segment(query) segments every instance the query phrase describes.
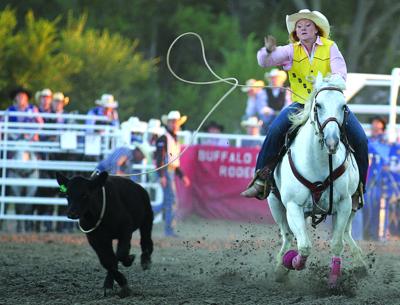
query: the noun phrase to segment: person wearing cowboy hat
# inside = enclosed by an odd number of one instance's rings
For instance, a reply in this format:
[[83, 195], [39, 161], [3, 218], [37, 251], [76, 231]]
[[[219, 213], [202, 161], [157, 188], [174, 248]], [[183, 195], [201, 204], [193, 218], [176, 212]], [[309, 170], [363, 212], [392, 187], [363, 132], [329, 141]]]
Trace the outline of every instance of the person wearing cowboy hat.
[[264, 135], [267, 133], [269, 127], [273, 121], [282, 109], [290, 104], [291, 104], [290, 91], [285, 89], [284, 84], [287, 78], [287, 75], [285, 71], [274, 68], [270, 71], [264, 74], [265, 78], [268, 82], [270, 87], [265, 89], [267, 97], [267, 104], [264, 110], [266, 117], [263, 124], [261, 133]]
[[[206, 145], [217, 146], [226, 147], [230, 145], [229, 141], [227, 138], [215, 137], [212, 136], [208, 137], [202, 137], [201, 140], [200, 144], [202, 145]], [[205, 132], [209, 134], [219, 134], [223, 133], [224, 129], [224, 126], [215, 121], [210, 121], [204, 128]]]
[[[158, 171], [161, 186], [162, 186], [164, 195], [162, 205], [158, 208], [164, 211], [165, 221], [165, 225], [164, 232], [166, 236], [175, 237], [177, 236], [174, 229], [174, 208], [176, 201], [176, 188], [174, 180], [175, 174], [182, 180], [185, 187], [190, 186], [190, 180], [183, 172], [180, 165], [179, 155], [181, 151], [181, 147], [178, 141], [177, 134], [181, 127], [187, 121], [187, 116], [181, 116], [179, 111], [174, 110], [169, 112], [168, 115], [163, 115], [161, 119], [162, 123], [166, 125], [166, 132], [156, 140], [156, 146], [155, 156], [156, 162], [156, 167], [159, 168], [165, 166]], [[154, 209], [155, 213], [159, 212], [158, 209]]]
[[[97, 106], [89, 110], [87, 114], [97, 116], [106, 116], [108, 119], [108, 123], [113, 126], [117, 126], [118, 127], [120, 123], [118, 114], [117, 110], [118, 106], [118, 101], [115, 100], [113, 95], [109, 94], [103, 94], [100, 99], [95, 101], [95, 103]], [[104, 124], [108, 124], [103, 121], [97, 121], [93, 119], [88, 119], [86, 122], [87, 125]]]
[[[329, 39], [330, 27], [328, 19], [321, 12], [304, 9], [296, 13], [286, 16], [286, 24], [289, 35], [290, 44], [277, 47], [275, 38], [271, 36], [265, 37], [265, 46], [258, 51], [257, 58], [259, 65], [263, 67], [281, 66], [288, 72], [293, 104], [283, 109], [271, 125], [265, 139], [257, 160], [255, 177], [246, 190], [240, 194], [247, 197], [266, 198], [270, 191], [273, 171], [278, 161], [278, 154], [284, 143], [285, 135], [291, 125], [289, 116], [301, 109], [307, 101], [313, 89], [313, 79], [320, 73], [324, 76], [334, 73], [345, 80], [347, 75], [347, 70], [345, 61], [335, 42]], [[348, 113], [347, 120], [345, 125], [348, 139], [355, 151], [354, 155], [360, 172], [360, 186], [353, 198], [353, 203], [358, 200], [362, 202], [362, 194], [365, 190], [368, 166], [368, 140], [362, 127], [353, 113], [347, 108]]]
[[260, 80], [252, 79], [246, 80], [246, 86], [242, 87], [241, 91], [247, 93], [247, 97], [245, 113], [243, 117], [245, 119], [256, 116], [264, 122], [267, 123], [268, 121], [268, 115], [271, 109], [267, 105], [267, 97], [266, 92], [263, 87], [265, 86], [264, 81]]
[[[258, 137], [261, 135], [260, 130], [263, 124], [263, 122], [257, 118], [258, 117], [253, 116], [241, 122], [241, 126], [246, 129], [247, 136], [248, 135], [249, 135], [253, 137]], [[256, 147], [260, 148], [262, 143], [261, 140], [252, 138], [246, 138], [248, 139], [243, 139], [241, 142], [241, 147], [252, 147], [256, 148]]]
[[[34, 113], [38, 114], [39, 112], [38, 107], [28, 102], [31, 97], [31, 93], [23, 87], [18, 87], [10, 92], [10, 98], [15, 102], [5, 110], [11, 113], [8, 119], [9, 122], [28, 123], [34, 123], [43, 124], [44, 122], [42, 117], [38, 115], [26, 116], [25, 117], [21, 116], [12, 115], [12, 112], [23, 112]], [[39, 139], [38, 134], [26, 134], [14, 133], [16, 134], [9, 133], [9, 135], [13, 140], [17, 140], [22, 139], [27, 140], [38, 141]]]
[[53, 95], [52, 104], [51, 102], [52, 111], [55, 113], [60, 114], [64, 113], [64, 107], [68, 105], [69, 103], [69, 97], [63, 96], [65, 95], [61, 92], [55, 92]]

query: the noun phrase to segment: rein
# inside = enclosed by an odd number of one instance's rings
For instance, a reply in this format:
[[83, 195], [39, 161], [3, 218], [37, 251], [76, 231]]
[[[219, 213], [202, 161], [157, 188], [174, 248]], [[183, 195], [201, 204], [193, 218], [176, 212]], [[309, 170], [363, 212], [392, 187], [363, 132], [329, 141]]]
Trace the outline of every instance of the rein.
[[[318, 116], [317, 107], [314, 106], [314, 119], [317, 123], [319, 135], [323, 136], [323, 131], [326, 126], [329, 122], [336, 122], [342, 133], [343, 131], [343, 124], [341, 125], [335, 117], [330, 117], [328, 118], [321, 124]], [[332, 86], [326, 86], [328, 87], [324, 87], [317, 91], [315, 95], [314, 100], [315, 101], [319, 93], [326, 90], [335, 91], [337, 91], [343, 94], [343, 91], [339, 88]], [[346, 120], [348, 111], [346, 109], [345, 112], [345, 116], [343, 122], [347, 121]]]
[[101, 222], [104, 216], [106, 205], [106, 199], [105, 188], [103, 185], [102, 190], [103, 200], [102, 204], [102, 208], [99, 219], [98, 220], [94, 227], [90, 229], [86, 230], [83, 229], [80, 224], [80, 220], [78, 223], [79, 229], [84, 233], [89, 233], [97, 229]]
[[[349, 153], [347, 149], [345, 159], [341, 165], [333, 171], [332, 166], [332, 155], [329, 155], [329, 175], [323, 182], [319, 181], [315, 182], [311, 182], [301, 175], [297, 169], [294, 163], [292, 156], [291, 149], [288, 149], [288, 158], [291, 169], [296, 178], [300, 182], [311, 191], [311, 194], [313, 206], [312, 213], [312, 225], [314, 228], [321, 222], [326, 219], [327, 215], [331, 215], [333, 206], [333, 184], [334, 180], [338, 179], [346, 170], [348, 166], [347, 160]], [[329, 202], [329, 207], [328, 211], [323, 211], [326, 213], [322, 213], [320, 218], [318, 219], [316, 215], [316, 206], [322, 210], [318, 205], [318, 204], [323, 192], [328, 188], [328, 185], [330, 189]]]
[[[332, 214], [333, 204], [333, 182], [345, 172], [348, 166], [347, 157], [348, 159], [349, 151], [347, 144], [347, 137], [345, 136], [342, 138], [346, 148], [346, 155], [342, 164], [333, 171], [332, 158], [332, 154], [329, 154], [329, 176], [323, 181], [311, 182], [301, 175], [295, 166], [290, 149], [288, 151], [288, 157], [290, 166], [293, 173], [298, 180], [311, 191], [312, 203], [312, 210], [311, 214], [312, 220], [312, 225], [314, 228], [320, 223], [325, 220], [327, 216]], [[314, 106], [314, 119], [317, 123], [318, 129], [318, 133], [321, 138], [321, 145], [323, 145], [323, 141], [324, 129], [329, 122], [335, 122], [338, 126], [343, 136], [345, 134], [343, 125], [346, 121], [348, 110], [345, 110], [343, 124], [340, 124], [336, 117], [329, 117], [321, 124], [318, 116], [317, 107]], [[329, 186], [329, 207], [327, 212], [318, 205], [318, 204], [323, 193]], [[343, 94], [343, 91], [339, 88], [332, 86], [320, 88], [314, 96], [314, 100], [315, 102], [320, 91], [331, 90], [337, 91]], [[319, 218], [317, 216], [317, 208], [323, 211], [323, 212]]]

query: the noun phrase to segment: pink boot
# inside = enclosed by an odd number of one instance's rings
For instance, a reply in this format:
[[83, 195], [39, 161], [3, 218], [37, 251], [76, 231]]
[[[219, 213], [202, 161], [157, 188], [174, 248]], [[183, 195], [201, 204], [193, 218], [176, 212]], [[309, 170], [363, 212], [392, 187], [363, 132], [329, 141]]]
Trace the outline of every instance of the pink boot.
[[341, 258], [339, 257], [332, 257], [331, 264], [331, 270], [329, 275], [328, 284], [330, 288], [336, 288], [338, 284], [338, 280], [341, 274]]
[[301, 270], [305, 268], [305, 264], [308, 257], [300, 255], [296, 250], [289, 250], [284, 254], [282, 264], [287, 268], [291, 270]]

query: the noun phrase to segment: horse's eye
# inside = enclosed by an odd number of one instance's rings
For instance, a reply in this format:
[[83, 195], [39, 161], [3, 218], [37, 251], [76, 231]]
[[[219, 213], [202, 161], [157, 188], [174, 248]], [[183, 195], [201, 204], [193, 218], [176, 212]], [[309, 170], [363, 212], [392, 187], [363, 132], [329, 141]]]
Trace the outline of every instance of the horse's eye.
[[342, 108], [345, 112], [347, 110], [347, 106], [345, 105], [343, 105]]
[[315, 106], [318, 110], [319, 109], [321, 108], [321, 105], [318, 103], [316, 103]]

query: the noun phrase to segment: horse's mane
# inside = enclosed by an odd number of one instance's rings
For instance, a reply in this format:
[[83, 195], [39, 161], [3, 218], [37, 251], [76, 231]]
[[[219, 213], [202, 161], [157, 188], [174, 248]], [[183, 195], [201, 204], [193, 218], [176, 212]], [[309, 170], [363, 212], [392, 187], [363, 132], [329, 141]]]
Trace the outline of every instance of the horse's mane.
[[313, 101], [317, 93], [321, 88], [329, 86], [336, 87], [342, 90], [344, 90], [346, 86], [344, 79], [340, 76], [336, 74], [330, 74], [323, 79], [318, 77], [314, 82], [314, 89], [310, 95], [308, 100], [306, 100], [305, 104], [303, 109], [296, 113], [290, 114], [289, 118], [292, 124], [290, 131], [292, 131], [306, 123], [310, 116], [310, 114], [314, 105]]

